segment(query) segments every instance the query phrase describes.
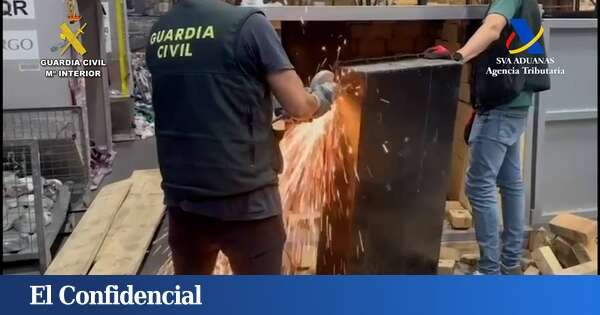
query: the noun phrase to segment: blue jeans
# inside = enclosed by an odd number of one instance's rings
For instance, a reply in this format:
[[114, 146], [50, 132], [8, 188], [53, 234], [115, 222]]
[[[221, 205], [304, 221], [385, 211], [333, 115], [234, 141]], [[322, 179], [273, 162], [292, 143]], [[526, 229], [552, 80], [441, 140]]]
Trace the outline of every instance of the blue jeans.
[[[486, 274], [500, 274], [502, 265], [506, 268], [514, 268], [520, 265], [525, 222], [525, 210], [524, 193], [520, 162], [520, 137], [526, 126], [528, 112], [516, 110], [492, 110], [484, 113], [478, 113], [475, 118], [469, 139], [470, 149], [470, 165], [467, 172], [466, 185], [466, 190], [473, 212], [476, 235], [480, 250], [479, 272]], [[497, 188], [499, 186], [502, 199], [503, 231], [501, 236], [502, 246], [500, 251]]]

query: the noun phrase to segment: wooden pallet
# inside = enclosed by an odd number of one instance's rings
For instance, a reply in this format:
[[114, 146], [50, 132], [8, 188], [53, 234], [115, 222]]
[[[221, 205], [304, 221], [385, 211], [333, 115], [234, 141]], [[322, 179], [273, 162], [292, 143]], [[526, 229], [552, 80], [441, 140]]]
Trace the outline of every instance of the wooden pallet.
[[158, 170], [135, 171], [129, 179], [105, 186], [99, 193], [65, 244], [47, 270], [46, 275], [82, 275], [86, 274], [123, 275], [136, 274], [142, 262], [152, 238], [164, 214], [163, 195], [160, 185], [161, 177]]

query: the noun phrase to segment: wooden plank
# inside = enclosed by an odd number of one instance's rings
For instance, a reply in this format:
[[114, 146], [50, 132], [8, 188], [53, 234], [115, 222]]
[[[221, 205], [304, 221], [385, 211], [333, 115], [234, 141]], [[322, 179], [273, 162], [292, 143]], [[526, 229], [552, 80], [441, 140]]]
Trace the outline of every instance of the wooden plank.
[[558, 274], [565, 275], [597, 275], [598, 271], [597, 266], [597, 261], [591, 261], [586, 263], [577, 265], [569, 268], [564, 269]]
[[450, 183], [447, 195], [448, 200], [457, 200], [462, 204], [464, 208], [469, 209], [469, 204], [465, 192], [465, 177], [469, 162], [469, 149], [464, 140], [464, 128], [470, 118], [473, 111], [472, 107], [466, 103], [460, 102], [457, 104], [457, 108], [453, 136], [453, 147], [450, 171]]
[[448, 209], [448, 220], [453, 229], [469, 229], [472, 225], [472, 217], [470, 213], [466, 210], [462, 209]]
[[563, 269], [558, 260], [554, 254], [549, 246], [545, 246], [537, 249], [533, 251], [532, 256], [538, 268], [542, 274], [547, 275], [552, 275], [559, 274]]
[[446, 212], [451, 209], [465, 209], [459, 201], [446, 201], [445, 206], [445, 210]]
[[529, 232], [528, 244], [528, 250], [533, 251], [539, 247], [548, 246], [552, 243], [551, 242], [548, 233], [545, 228], [541, 227], [536, 230], [533, 230]]
[[471, 88], [469, 83], [460, 82], [459, 93], [459, 100], [466, 103], [470, 103], [471, 101]]
[[457, 261], [460, 259], [461, 255], [460, 251], [458, 249], [442, 246], [441, 246], [439, 255], [439, 259], [442, 260], [452, 260]]
[[551, 220], [549, 225], [551, 232], [574, 242], [581, 242], [579, 243], [587, 244], [592, 241], [597, 237], [597, 222], [593, 220], [571, 214], [559, 214]]
[[[525, 270], [532, 265], [533, 265], [533, 259], [529, 257], [530, 258], [528, 258], [523, 255], [520, 260], [521, 266], [523, 271], [524, 270]], [[525, 252], [529, 253], [528, 251], [524, 250], [524, 254], [525, 254]]]
[[418, 0], [392, 0], [392, 4], [395, 5], [416, 5], [418, 4]]
[[450, 275], [454, 274], [454, 270], [456, 265], [456, 261], [452, 260], [440, 259], [438, 263], [438, 275]]
[[450, 242], [442, 242], [441, 245], [443, 247], [447, 247], [459, 250], [461, 254], [470, 253], [476, 254], [480, 253], [478, 243], [474, 241], [452, 241]]
[[594, 260], [589, 250], [584, 245], [580, 243], [577, 243], [572, 246], [573, 255], [574, 254], [579, 264], [585, 263]]
[[89, 274], [94, 275], [127, 275], [136, 274], [143, 259], [157, 227], [161, 220], [164, 213], [163, 194], [160, 184], [162, 179], [158, 170], [146, 170], [144, 171], [135, 171], [130, 179], [133, 184], [127, 197], [123, 203], [107, 236], [97, 256], [96, 261]]
[[597, 238], [595, 238], [595, 239], [589, 242], [585, 245], [589, 253], [592, 260], [597, 260], [598, 256], [598, 249]]
[[106, 186], [100, 191], [70, 236], [49, 267], [46, 271], [45, 275], [86, 275], [94, 260], [121, 205], [125, 199], [132, 185], [131, 181], [126, 180], [113, 183]]
[[557, 258], [563, 267], [566, 268], [574, 266], [579, 264], [578, 260], [570, 244], [564, 239], [558, 236], [552, 240], [551, 247]]
[[460, 82], [470, 84], [471, 78], [471, 73], [472, 67], [470, 63], [464, 63], [462, 69]]
[[471, 266], [476, 266], [480, 259], [480, 255], [476, 253], [467, 253], [460, 256], [460, 262], [464, 263]]
[[535, 267], [533, 266], [529, 266], [524, 272], [523, 274], [526, 275], [538, 275], [540, 274], [539, 270]]

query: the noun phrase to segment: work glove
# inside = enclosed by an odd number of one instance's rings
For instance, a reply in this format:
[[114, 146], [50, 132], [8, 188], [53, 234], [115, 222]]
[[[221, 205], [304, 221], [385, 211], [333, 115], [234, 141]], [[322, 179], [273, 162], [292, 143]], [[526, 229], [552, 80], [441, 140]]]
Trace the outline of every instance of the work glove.
[[473, 112], [469, 120], [465, 126], [464, 133], [464, 140], [467, 145], [469, 145], [469, 141], [470, 135], [474, 121], [476, 114], [476, 112]]
[[422, 54], [424, 59], [452, 59], [452, 54], [447, 48], [442, 45], [436, 45], [425, 50]]
[[319, 84], [314, 87], [312, 94], [316, 97], [319, 107], [315, 113], [313, 118], [317, 118], [328, 112], [331, 108], [335, 95], [338, 85], [333, 82], [324, 82], [326, 83]]

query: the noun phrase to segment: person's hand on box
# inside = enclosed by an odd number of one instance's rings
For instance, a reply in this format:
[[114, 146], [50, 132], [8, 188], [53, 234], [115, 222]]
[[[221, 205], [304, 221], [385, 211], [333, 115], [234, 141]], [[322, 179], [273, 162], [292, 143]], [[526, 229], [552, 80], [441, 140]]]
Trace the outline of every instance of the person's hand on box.
[[428, 59], [441, 59], [454, 60], [460, 62], [463, 60], [462, 55], [458, 52], [453, 53], [444, 46], [442, 45], [436, 45], [425, 50], [422, 54], [423, 58]]

